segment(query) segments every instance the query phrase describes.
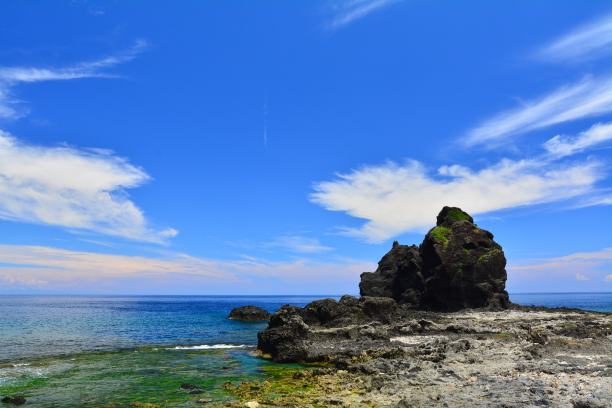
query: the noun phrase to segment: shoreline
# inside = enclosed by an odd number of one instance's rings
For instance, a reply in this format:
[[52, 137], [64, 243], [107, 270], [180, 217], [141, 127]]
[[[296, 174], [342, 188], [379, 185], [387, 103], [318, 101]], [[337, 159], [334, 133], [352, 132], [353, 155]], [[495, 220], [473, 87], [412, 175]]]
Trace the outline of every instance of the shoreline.
[[[232, 349], [197, 349], [202, 344], [179, 342], [105, 350], [94, 350], [9, 361], [3, 364], [12, 366], [27, 363], [31, 365], [18, 367], [26, 370], [50, 363], [71, 363], [87, 371], [89, 366], [104, 367], [115, 365], [122, 370], [133, 370], [147, 388], [158, 387], [158, 391], [144, 391], [137, 387], [118, 398], [115, 404], [101, 396], [97, 401], [105, 401], [107, 407], [169, 407], [187, 403], [197, 406], [237, 408], [255, 400], [263, 407], [387, 406], [394, 407], [400, 402], [389, 398], [389, 389], [398, 394], [393, 384], [404, 390], [413, 389], [422, 401], [426, 394], [437, 390], [423, 388], [424, 378], [441, 379], [448, 383], [450, 375], [430, 366], [431, 355], [415, 354], [415, 350], [431, 349], [434, 356], [439, 352], [447, 356], [436, 364], [444, 365], [449, 359], [457, 367], [451, 369], [464, 380], [452, 377], [450, 382], [464, 391], [482, 384], [464, 384], [471, 376], [461, 374], [459, 367], [469, 367], [465, 362], [458, 366], [456, 359], [469, 354], [470, 350], [454, 351], [457, 341], [467, 340], [473, 352], [487, 346], [516, 348], [516, 342], [523, 342], [523, 355], [532, 346], [547, 354], [547, 348], [555, 344], [557, 334], [548, 335], [545, 346], [533, 341], [524, 329], [517, 329], [516, 333], [495, 330], [497, 316], [518, 314], [512, 318], [515, 323], [550, 320], [556, 314], [555, 328], [563, 320], [577, 323], [604, 319], [612, 329], [612, 312], [593, 312], [579, 309], [515, 306], [508, 310], [496, 312], [473, 310], [445, 313], [412, 310], [410, 315], [391, 321], [352, 322], [354, 327], [330, 322], [323, 325], [311, 324], [309, 328], [327, 336], [320, 344], [338, 348], [335, 355], [314, 346], [320, 356], [303, 365], [275, 363], [255, 351], [255, 345]], [[0, 395], [24, 394], [36, 406], [50, 407], [54, 405], [35, 403], [41, 395], [60, 387], [84, 385], [98, 380], [69, 377], [58, 384], [56, 374], [50, 373], [51, 381], [37, 378], [33, 385], [11, 389], [2, 383]], [[590, 356], [598, 364], [603, 362], [596, 356], [594, 344], [582, 341], [589, 333], [595, 335], [596, 343], [604, 339], [590, 325], [581, 333], [565, 333], [579, 344], [569, 346], [570, 355]], [[459, 316], [464, 325], [473, 318], [485, 329], [483, 333], [464, 333], [446, 330]], [[156, 368], [185, 359], [200, 359], [190, 372], [172, 369], [162, 373]], [[571, 373], [567, 386], [578, 384], [580, 379], [610, 380], [610, 370], [592, 378], [587, 374]], [[178, 388], [182, 382], [205, 386], [202, 394], [192, 395]], [[577, 367], [581, 361], [570, 361], [562, 370], [548, 376], [560, 375]], [[429, 400], [422, 406], [453, 406], [441, 396], [441, 401]], [[122, 376], [110, 370], [103, 380], [111, 381]], [[603, 349], [612, 356], [609, 333]], [[427, 320], [439, 326], [420, 327], [419, 320]], [[173, 397], [164, 402], [156, 394]], [[347, 354], [342, 350], [355, 349], [356, 354]], [[567, 400], [558, 406], [572, 407]], [[376, 395], [370, 402], [365, 396], [370, 394]], [[173, 349], [178, 346], [187, 346], [191, 349]], [[157, 375], [164, 375], [160, 381], [154, 380]], [[381, 389], [374, 387], [372, 381], [377, 382]], [[612, 363], [608, 360], [603, 364], [612, 367]], [[555, 346], [568, 348], [567, 343]], [[588, 364], [586, 357], [581, 357], [584, 364]], [[521, 357], [515, 361], [526, 363]], [[206, 364], [214, 364], [208, 371]], [[386, 376], [400, 376], [392, 380]], [[394, 330], [404, 329], [405, 334]], [[79, 406], [75, 403], [62, 406]]]
[[[271, 356], [277, 360], [290, 361], [301, 352], [306, 361], [327, 363], [333, 367], [321, 372], [313, 371], [310, 378], [317, 392], [311, 390], [308, 398], [298, 395], [284, 400], [284, 405], [275, 405], [272, 397], [259, 402], [262, 407], [291, 406], [391, 407], [478, 407], [497, 406], [512, 407], [535, 406], [604, 408], [612, 399], [612, 314], [561, 309], [516, 307], [503, 311], [469, 310], [447, 313], [416, 311], [399, 311], [391, 321], [373, 318], [348, 321], [340, 319], [316, 322], [311, 319], [306, 330], [292, 340], [276, 337], [277, 354]], [[335, 307], [314, 302], [300, 312], [311, 317], [316, 311]], [[295, 319], [300, 310], [284, 311], [287, 321]], [[270, 333], [282, 326], [267, 329]]]

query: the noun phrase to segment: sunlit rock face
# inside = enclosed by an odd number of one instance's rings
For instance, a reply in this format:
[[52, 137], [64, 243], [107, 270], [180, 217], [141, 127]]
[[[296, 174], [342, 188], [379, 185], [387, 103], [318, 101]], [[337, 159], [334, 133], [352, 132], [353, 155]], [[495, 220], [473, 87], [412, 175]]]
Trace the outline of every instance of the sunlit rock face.
[[382, 258], [376, 272], [361, 274], [360, 291], [362, 296], [378, 296], [391, 297], [399, 303], [411, 305], [418, 308], [441, 310], [457, 310], [465, 308], [482, 308], [501, 309], [509, 307], [509, 299], [505, 287], [507, 276], [505, 269], [506, 261], [502, 248], [493, 239], [493, 234], [476, 226], [472, 217], [457, 207], [444, 207], [437, 217], [437, 225], [429, 231], [420, 247], [403, 245], [394, 242], [392, 249]]

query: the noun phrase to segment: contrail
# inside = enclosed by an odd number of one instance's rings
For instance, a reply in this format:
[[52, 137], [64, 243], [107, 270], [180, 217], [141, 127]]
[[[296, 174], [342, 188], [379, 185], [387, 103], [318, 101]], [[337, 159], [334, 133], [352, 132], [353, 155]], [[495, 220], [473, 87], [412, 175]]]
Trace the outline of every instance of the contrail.
[[263, 139], [264, 146], [267, 147], [268, 141], [268, 133], [267, 118], [268, 110], [267, 97], [266, 97], [264, 102], [263, 109], [264, 122]]

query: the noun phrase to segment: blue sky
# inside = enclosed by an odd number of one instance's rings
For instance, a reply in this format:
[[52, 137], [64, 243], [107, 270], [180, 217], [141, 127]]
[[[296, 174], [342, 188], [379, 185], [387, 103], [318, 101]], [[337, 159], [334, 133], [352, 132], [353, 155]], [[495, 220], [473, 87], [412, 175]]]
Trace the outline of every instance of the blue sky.
[[418, 244], [443, 205], [457, 205], [472, 213], [479, 225], [494, 232], [507, 254], [510, 292], [612, 291], [612, 39], [612, 7], [607, 1], [464, 1], [375, 0], [234, 2], [8, 1], [0, 4], [0, 125], [0, 293], [56, 293], [313, 294], [356, 293], [359, 273], [373, 269], [394, 240]]

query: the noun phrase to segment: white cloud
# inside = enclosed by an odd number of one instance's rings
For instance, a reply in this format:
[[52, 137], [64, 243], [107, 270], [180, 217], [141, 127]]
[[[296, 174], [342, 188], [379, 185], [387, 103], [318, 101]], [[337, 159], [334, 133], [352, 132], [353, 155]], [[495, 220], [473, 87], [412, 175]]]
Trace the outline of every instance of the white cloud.
[[592, 191], [595, 182], [602, 178], [599, 164], [595, 162], [569, 165], [561, 165], [539, 160], [525, 160], [519, 161], [503, 160], [495, 165], [476, 171], [458, 165], [440, 167], [437, 178], [431, 177], [420, 162], [410, 161], [402, 165], [391, 162], [381, 165], [364, 167], [346, 174], [339, 174], [336, 180], [317, 183], [311, 200], [329, 210], [345, 212], [354, 217], [366, 220], [365, 224], [358, 228], [345, 229], [346, 233], [373, 242], [378, 242], [408, 231], [419, 231], [431, 226], [438, 211], [445, 205], [458, 206], [473, 214], [480, 214], [506, 208], [552, 202], [581, 196]]
[[323, 281], [330, 285], [324, 288], [313, 286], [319, 294], [323, 290], [334, 291], [334, 285], [347, 282], [353, 284], [361, 272], [375, 269], [374, 263], [346, 259], [333, 262], [319, 262], [306, 259], [300, 259], [288, 262], [269, 261], [255, 258], [245, 258], [233, 260], [202, 258], [179, 253], [172, 253], [156, 257], [133, 256], [76, 251], [50, 247], [36, 246], [0, 245], [0, 281], [10, 285], [16, 285], [49, 288], [75, 288], [86, 291], [95, 290], [100, 283], [117, 282], [127, 279], [138, 279], [144, 285], [155, 281], [158, 290], [164, 291], [169, 283], [181, 277], [196, 278], [199, 285], [192, 288], [192, 294], [207, 290], [207, 284], [222, 284], [226, 290], [231, 290], [235, 293], [260, 287], [251, 283], [275, 282], [277, 292], [283, 293], [284, 284], [318, 284]]
[[603, 279], [607, 282], [612, 282], [612, 274], [610, 274], [608, 275]]
[[48, 147], [24, 144], [5, 132], [0, 131], [0, 219], [51, 225], [84, 230], [132, 239], [153, 242], [161, 242], [175, 235], [178, 231], [171, 229], [156, 231], [149, 227], [142, 212], [127, 196], [126, 189], [138, 187], [150, 179], [143, 170], [131, 165], [127, 160], [104, 151], [82, 150], [69, 147]]
[[602, 56], [612, 52], [612, 16], [607, 16], [589, 24], [581, 27], [557, 39], [540, 51], [538, 56], [542, 59], [557, 61], [582, 61]]
[[298, 253], [321, 253], [330, 251], [333, 248], [323, 245], [318, 239], [305, 237], [297, 235], [285, 235], [266, 243], [263, 246], [267, 248], [278, 248], [287, 250]]
[[328, 26], [331, 29], [337, 29], [348, 25], [376, 11], [399, 1], [401, 0], [344, 0], [335, 5], [334, 10], [336, 14]]
[[612, 78], [593, 78], [589, 77], [578, 83], [560, 88], [538, 100], [527, 103], [522, 107], [502, 113], [484, 122], [467, 133], [464, 143], [469, 146], [480, 144], [499, 144], [503, 139], [523, 133], [579, 119], [598, 116], [612, 112]]
[[20, 101], [12, 95], [12, 89], [21, 83], [30, 83], [46, 81], [72, 80], [76, 79], [100, 77], [112, 77], [112, 75], [102, 72], [101, 70], [126, 62], [136, 57], [141, 51], [147, 47], [147, 43], [141, 40], [137, 42], [126, 52], [92, 61], [84, 62], [72, 66], [61, 68], [12, 67], [0, 67], [0, 119], [15, 119], [25, 115], [24, 110], [19, 108]]
[[544, 145], [545, 149], [552, 155], [559, 157], [569, 156], [582, 151], [599, 144], [612, 140], [612, 123], [599, 123], [594, 125], [590, 128], [574, 137], [566, 137], [558, 135], [548, 140]]

